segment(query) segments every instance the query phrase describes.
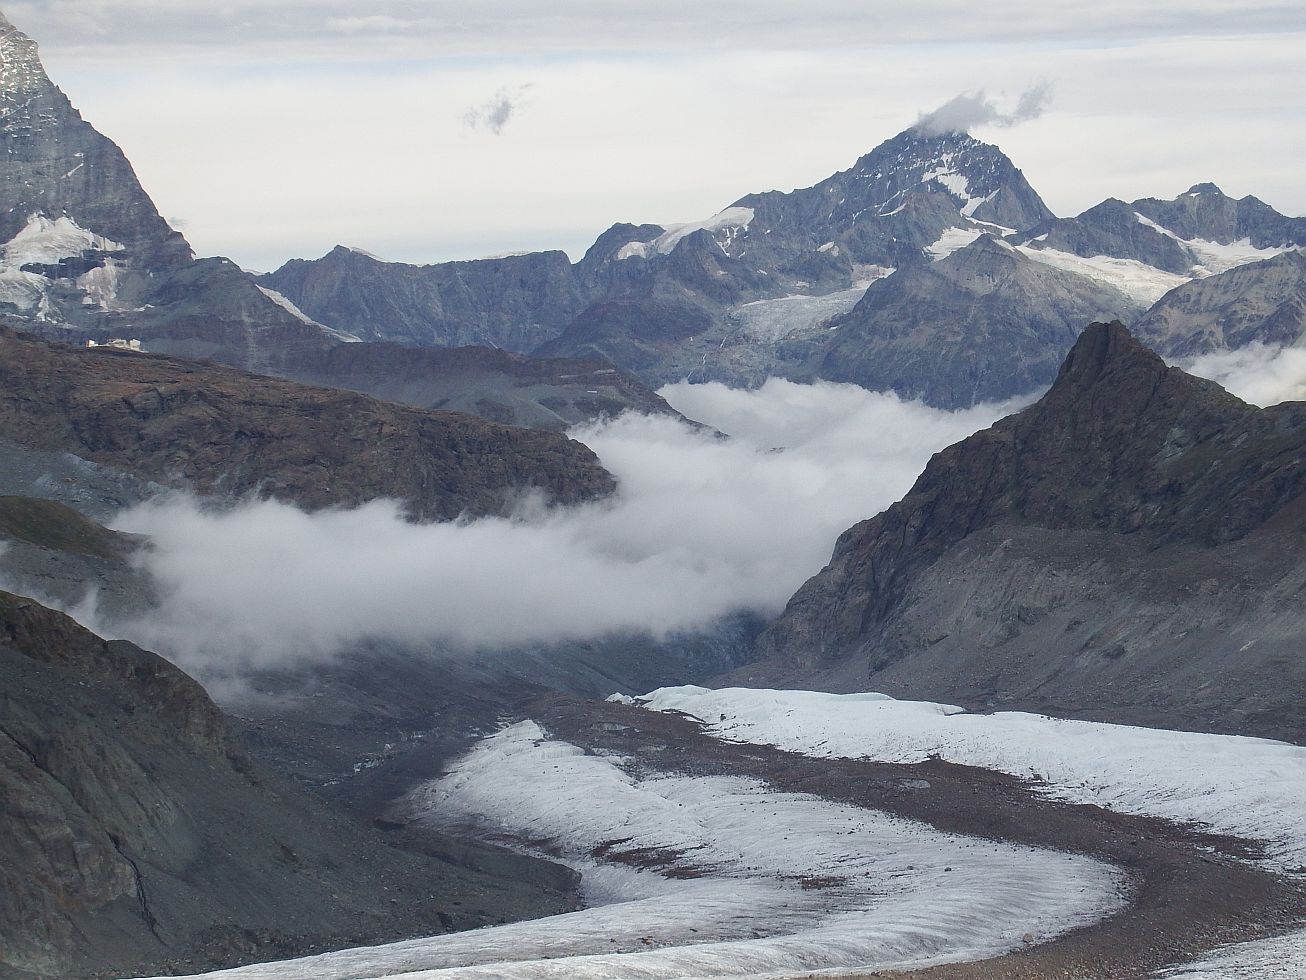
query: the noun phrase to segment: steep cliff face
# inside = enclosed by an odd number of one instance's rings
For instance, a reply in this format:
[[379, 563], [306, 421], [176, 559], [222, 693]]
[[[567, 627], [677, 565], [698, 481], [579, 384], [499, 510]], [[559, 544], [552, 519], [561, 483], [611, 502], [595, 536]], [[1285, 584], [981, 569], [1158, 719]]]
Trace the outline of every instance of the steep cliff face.
[[566, 254], [558, 251], [423, 266], [386, 262], [350, 248], [338, 247], [318, 261], [293, 260], [258, 282], [286, 296], [312, 318], [333, 326], [342, 325], [363, 339], [442, 347], [489, 346], [526, 352], [557, 336], [587, 301], [576, 273]]
[[393, 405], [359, 395], [264, 378], [221, 367], [133, 353], [69, 348], [0, 330], [0, 438], [31, 449], [63, 451], [153, 481], [206, 494], [239, 495], [252, 492], [316, 508], [388, 497], [404, 501], [415, 518], [431, 519], [504, 512], [517, 494], [534, 489], [563, 504], [592, 499], [612, 491], [615, 484], [589, 449], [559, 434], [507, 427], [457, 413], [426, 411]]
[[126, 642], [101, 640], [60, 614], [6, 592], [0, 595], [0, 817], [0, 975], [67, 978], [207, 967], [481, 924], [517, 915], [543, 914], [571, 907], [568, 873], [542, 864], [485, 851], [472, 860], [496, 869], [495, 876], [422, 853], [398, 850], [263, 772], [238, 750], [226, 720], [194, 681], [161, 659]]
[[93, 268], [104, 268], [124, 259], [141, 268], [182, 264], [191, 258], [190, 246], [158, 213], [121, 150], [82, 119], [63, 93], [49, 79], [40, 61], [37, 45], [0, 14], [0, 144], [6, 157], [0, 178], [0, 241], [9, 242], [26, 232], [26, 242], [45, 241], [47, 253], [56, 232], [77, 236], [81, 230], [100, 241], [85, 241], [86, 250], [79, 256], [29, 255], [34, 266], [85, 263]]
[[[1305, 409], [1294, 402], [1259, 411], [1208, 382], [1168, 367], [1118, 324], [1096, 324], [1077, 341], [1051, 390], [1039, 403], [936, 455], [906, 498], [841, 536], [829, 566], [803, 586], [761, 640], [769, 664], [754, 676], [809, 677], [844, 686], [887, 686], [891, 692], [1011, 705], [1064, 705], [1101, 716], [1131, 708], [1162, 721], [1197, 709], [1196, 688], [1167, 682], [1165, 664], [1182, 658], [1187, 677], [1219, 678], [1224, 691], [1205, 690], [1203, 723], [1231, 726], [1219, 708], [1251, 698], [1241, 709], [1276, 732], [1306, 728], [1285, 709], [1306, 676], [1306, 664], [1283, 645], [1286, 630], [1306, 628], [1306, 620], [1282, 602], [1303, 570], [1294, 550], [1306, 525]], [[1112, 677], [1150, 677], [1147, 685], [1114, 684]], [[1280, 665], [1277, 674], [1264, 675], [1265, 658]]]

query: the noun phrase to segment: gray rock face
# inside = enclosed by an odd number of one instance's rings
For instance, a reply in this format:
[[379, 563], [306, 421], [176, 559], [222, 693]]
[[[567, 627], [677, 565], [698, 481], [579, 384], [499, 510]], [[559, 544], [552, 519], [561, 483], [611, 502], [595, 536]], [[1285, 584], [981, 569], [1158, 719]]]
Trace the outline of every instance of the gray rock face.
[[1185, 284], [1171, 291], [1135, 323], [1134, 330], [1139, 338], [1167, 357], [1186, 357], [1221, 349], [1235, 349], [1257, 342], [1273, 346], [1299, 345], [1306, 336], [1306, 253], [1294, 250], [1266, 260], [1241, 266], [1219, 275]]
[[37, 214], [51, 221], [66, 216], [82, 228], [118, 243], [119, 248], [88, 248], [89, 256], [69, 256], [70, 265], [91, 264], [101, 268], [110, 255], [141, 270], [187, 262], [192, 253], [184, 238], [167, 225], [144, 192], [122, 151], [83, 120], [62, 92], [52, 84], [40, 62], [36, 44], [0, 15], [0, 145], [6, 162], [0, 177], [0, 241], [10, 242]]
[[385, 262], [341, 245], [317, 261], [294, 260], [258, 281], [289, 298], [310, 317], [328, 325], [341, 327], [362, 338], [429, 346], [491, 346], [525, 352], [557, 336], [585, 304], [580, 280], [564, 252], [544, 252], [500, 258], [422, 266]]
[[[1305, 573], [1296, 543], [1306, 525], [1306, 468], [1301, 464], [1306, 414], [1298, 403], [1259, 411], [1212, 384], [1168, 367], [1118, 325], [1097, 324], [1082, 334], [1043, 400], [935, 456], [910, 493], [887, 511], [844, 532], [826, 569], [805, 584], [760, 641], [769, 663], [751, 676], [872, 689], [1012, 707], [1058, 707], [1088, 716], [1199, 720], [1207, 728], [1304, 737], [1306, 722], [1295, 707], [1306, 682], [1306, 663], [1286, 639], [1306, 624], [1293, 595]], [[1124, 685], [1123, 680], [1151, 677], [1145, 689]], [[1182, 660], [1183, 672], [1172, 676], [1166, 670]], [[1218, 678], [1218, 689], [1197, 684]]]
[[419, 935], [574, 908], [569, 874], [561, 869], [477, 847], [424, 843], [441, 857], [392, 845], [266, 772], [241, 752], [226, 720], [196, 683], [167, 662], [124, 641], [106, 642], [36, 602], [0, 592], [0, 665], [6, 681], [0, 699], [0, 903], [0, 972], [7, 976], [70, 978], [197, 970]]
[[1050, 383], [1084, 325], [1096, 319], [1126, 317], [1139, 311], [1131, 299], [1112, 287], [1029, 260], [1006, 243], [987, 235], [933, 264], [905, 269], [872, 285], [854, 310], [819, 331], [828, 339], [805, 358], [813, 375], [831, 381], [855, 383], [871, 389], [890, 389], [940, 407], [953, 408], [1024, 394]]

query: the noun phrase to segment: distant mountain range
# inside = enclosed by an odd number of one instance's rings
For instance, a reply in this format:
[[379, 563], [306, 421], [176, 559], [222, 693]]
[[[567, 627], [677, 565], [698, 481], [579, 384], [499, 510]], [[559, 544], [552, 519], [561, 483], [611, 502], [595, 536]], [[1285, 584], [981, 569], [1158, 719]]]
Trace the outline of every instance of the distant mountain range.
[[[261, 373], [345, 387], [424, 407], [452, 407], [504, 422], [556, 429], [626, 408], [667, 411], [648, 388], [688, 378], [754, 386], [770, 376], [846, 381], [951, 407], [1020, 394], [1049, 383], [1080, 330], [1093, 319], [1122, 319], [1168, 356], [1252, 342], [1294, 343], [1304, 327], [1300, 306], [1271, 300], [1304, 287], [1299, 265], [1258, 264], [1306, 245], [1306, 219], [1286, 217], [1254, 197], [1232, 200], [1212, 184], [1199, 184], [1173, 200], [1106, 201], [1072, 218], [1057, 218], [1001, 150], [963, 133], [928, 135], [910, 128], [878, 146], [849, 168], [805, 189], [745, 195], [708, 220], [681, 226], [615, 224], [575, 264], [559, 251], [429, 265], [391, 263], [343, 246], [316, 260], [293, 260], [268, 275], [250, 276], [225, 259], [194, 260], [188, 243], [159, 216], [120, 149], [85, 122], [45, 74], [33, 42], [6, 21], [0, 24], [0, 134], [11, 162], [0, 183], [0, 310], [29, 331], [72, 341], [137, 336], [150, 351], [211, 359]], [[1219, 324], [1183, 338], [1162, 327], [1173, 289], [1205, 282], [1199, 303], [1208, 312], [1237, 301], [1238, 313], [1209, 312]], [[402, 358], [350, 343], [362, 340], [423, 349], [404, 364], [401, 384], [385, 375]], [[470, 346], [543, 357], [545, 366], [490, 353], [447, 355], [446, 350]]]

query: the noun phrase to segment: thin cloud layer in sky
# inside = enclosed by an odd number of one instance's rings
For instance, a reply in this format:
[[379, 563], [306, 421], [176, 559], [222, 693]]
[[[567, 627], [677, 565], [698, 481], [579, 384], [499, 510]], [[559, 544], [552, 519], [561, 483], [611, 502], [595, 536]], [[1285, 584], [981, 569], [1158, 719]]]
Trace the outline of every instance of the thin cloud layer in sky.
[[313, 515], [273, 502], [250, 503], [222, 513], [201, 510], [191, 499], [175, 499], [125, 512], [114, 526], [153, 539], [144, 557], [165, 598], [157, 613], [136, 622], [91, 624], [172, 657], [203, 680], [254, 666], [321, 658], [368, 640], [487, 649], [603, 637], [614, 632], [646, 631], [658, 635], [703, 627], [738, 609], [776, 614], [801, 583], [827, 563], [836, 536], [856, 521], [873, 515], [906, 492], [932, 453], [989, 424], [1013, 407], [986, 405], [953, 414], [847, 385], [802, 386], [774, 379], [755, 392], [685, 384], [666, 391], [672, 402], [734, 436], [726, 441], [664, 417], [629, 416], [577, 432], [621, 481], [616, 500], [570, 509], [525, 508], [513, 517], [413, 527], [390, 502]]
[[[1056, 100], [1043, 115], [1011, 130], [976, 121], [976, 135], [999, 142], [1058, 214], [1076, 213], [1107, 197], [1172, 196], [1209, 179], [1236, 196], [1255, 194], [1289, 214], [1306, 212], [1298, 162], [1306, 153], [1306, 27], [1299, 4], [1278, 2], [1098, 3], [1004, 0], [976, 12], [970, 0], [940, 0], [910, 5], [828, 0], [674, 0], [653, 4], [504, 2], [291, 0], [200, 5], [164, 0], [10, 0], [4, 12], [41, 43], [52, 74], [91, 121], [122, 145], [165, 215], [185, 220], [187, 234], [202, 254], [228, 254], [246, 267], [270, 268], [293, 256], [315, 257], [344, 242], [399, 261], [432, 261], [535, 248], [565, 248], [576, 258], [605, 227], [618, 220], [670, 222], [702, 218], [752, 191], [810, 185], [959, 95], [984, 91], [1004, 116], [1031, 85], [1046, 79]], [[529, 112], [508, 112], [500, 131], [466, 125], [468, 108], [531, 85]]]

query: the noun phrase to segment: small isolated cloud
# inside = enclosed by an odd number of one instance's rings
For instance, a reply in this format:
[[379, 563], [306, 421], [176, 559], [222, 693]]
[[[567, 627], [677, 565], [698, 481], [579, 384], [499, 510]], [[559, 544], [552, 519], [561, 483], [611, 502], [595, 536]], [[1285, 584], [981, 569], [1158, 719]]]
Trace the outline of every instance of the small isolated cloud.
[[482, 105], [469, 107], [464, 114], [464, 122], [467, 127], [474, 130], [487, 130], [497, 135], [501, 134], [509, 121], [521, 111], [525, 104], [524, 94], [532, 86], [528, 84], [512, 88], [506, 87], [500, 89]]
[[757, 391], [736, 391], [717, 384], [675, 386], [665, 391], [671, 403], [733, 437], [725, 441], [666, 417], [628, 416], [573, 431], [620, 480], [616, 498], [579, 507], [546, 509], [535, 503], [511, 517], [418, 526], [408, 524], [395, 503], [379, 501], [351, 510], [311, 514], [267, 500], [216, 513], [183, 498], [146, 505], [120, 515], [114, 526], [151, 537], [152, 547], [141, 556], [165, 600], [152, 614], [131, 622], [95, 623], [96, 628], [168, 655], [206, 681], [255, 668], [320, 659], [369, 641], [490, 651], [640, 632], [661, 635], [704, 628], [737, 611], [776, 614], [795, 590], [828, 561], [835, 538], [849, 526], [880, 511], [907, 491], [931, 454], [1008, 413], [1011, 403], [949, 413], [847, 385], [800, 385], [773, 379]]
[[332, 17], [326, 21], [326, 26], [329, 31], [346, 35], [359, 34], [392, 34], [411, 28], [412, 22], [388, 15]]
[[1263, 407], [1287, 401], [1306, 400], [1306, 349], [1294, 347], [1280, 348], [1257, 343], [1235, 350], [1214, 351], [1191, 359], [1177, 362], [1177, 366], [1192, 374], [1212, 380], [1244, 400]]
[[1051, 103], [1052, 88], [1049, 82], [1041, 82], [1020, 94], [1013, 108], [1005, 109], [983, 90], [968, 94], [958, 95], [933, 111], [920, 116], [913, 128], [928, 136], [936, 136], [948, 133], [966, 133], [975, 127], [985, 125], [1009, 128], [1037, 118], [1043, 114]]

